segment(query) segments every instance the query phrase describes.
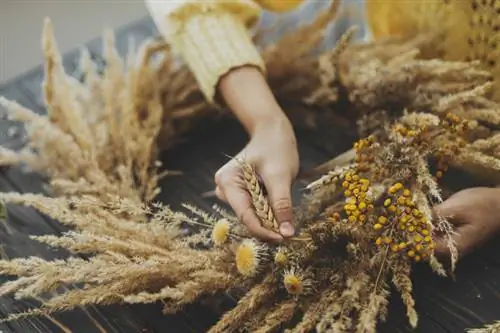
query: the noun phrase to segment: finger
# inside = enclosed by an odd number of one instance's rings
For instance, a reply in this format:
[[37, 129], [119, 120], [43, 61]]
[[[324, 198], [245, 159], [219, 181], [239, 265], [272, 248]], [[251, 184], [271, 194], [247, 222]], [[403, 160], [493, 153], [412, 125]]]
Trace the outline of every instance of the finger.
[[435, 243], [435, 252], [437, 256], [444, 257], [451, 257], [451, 250], [452, 246], [455, 246], [458, 252], [456, 257], [463, 257], [473, 251], [476, 243], [474, 235], [476, 231], [474, 230], [474, 226], [469, 224], [465, 224], [460, 226], [454, 231], [452, 235], [444, 235], [436, 238]]
[[232, 184], [222, 187], [221, 186], [222, 195], [226, 198], [228, 203], [232, 208], [239, 219], [247, 228], [252, 235], [263, 240], [277, 242], [282, 241], [282, 236], [267, 229], [262, 226], [260, 220], [255, 213], [250, 196], [246, 190], [236, 185]]
[[432, 216], [433, 220], [437, 223], [442, 219], [444, 219], [453, 225], [458, 226], [464, 224], [461, 217], [462, 213], [462, 208], [459, 202], [450, 198], [435, 206], [432, 211]]
[[269, 200], [279, 227], [279, 231], [284, 238], [292, 237], [295, 232], [293, 224], [293, 212], [291, 194], [291, 181], [284, 177], [267, 177], [263, 176], [264, 184], [267, 189]]
[[227, 203], [227, 200], [225, 196], [223, 191], [222, 190], [218, 185], [215, 190], [215, 194], [219, 200], [223, 201]]

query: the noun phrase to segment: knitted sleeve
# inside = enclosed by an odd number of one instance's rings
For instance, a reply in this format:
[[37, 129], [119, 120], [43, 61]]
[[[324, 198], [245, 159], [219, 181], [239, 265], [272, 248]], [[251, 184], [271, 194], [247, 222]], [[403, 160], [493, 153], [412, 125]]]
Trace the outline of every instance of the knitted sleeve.
[[220, 78], [232, 69], [246, 65], [252, 65], [265, 72], [265, 66], [260, 54], [252, 41], [249, 29], [259, 18], [262, 7], [255, 2], [248, 0], [231, 1], [217, 0], [182, 1], [165, 0], [145, 0], [149, 11], [161, 34], [172, 47], [175, 53], [181, 56], [194, 75], [201, 89], [208, 101], [213, 102]]

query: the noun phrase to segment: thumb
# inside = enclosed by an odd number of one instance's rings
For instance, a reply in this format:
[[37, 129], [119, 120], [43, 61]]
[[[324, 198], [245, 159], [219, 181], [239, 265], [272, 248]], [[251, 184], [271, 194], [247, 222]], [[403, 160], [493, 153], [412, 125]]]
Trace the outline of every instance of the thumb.
[[293, 224], [293, 212], [291, 194], [291, 181], [285, 181], [283, 177], [279, 177], [268, 179], [263, 178], [264, 184], [266, 187], [268, 193], [268, 197], [276, 219], [279, 226], [279, 232], [284, 237], [289, 237], [293, 236], [295, 232]]
[[[456, 206], [453, 200], [448, 199], [433, 208], [433, 216], [434, 224], [438, 226], [441, 223], [448, 223], [447, 232], [441, 228], [438, 227], [436, 231], [435, 244], [435, 253], [440, 257], [447, 257], [451, 256], [451, 248], [455, 245], [460, 254], [468, 245], [467, 240], [463, 239], [464, 233], [467, 234], [468, 225], [462, 223], [459, 216], [456, 216], [457, 214]], [[447, 222], [441, 220], [443, 219]]]

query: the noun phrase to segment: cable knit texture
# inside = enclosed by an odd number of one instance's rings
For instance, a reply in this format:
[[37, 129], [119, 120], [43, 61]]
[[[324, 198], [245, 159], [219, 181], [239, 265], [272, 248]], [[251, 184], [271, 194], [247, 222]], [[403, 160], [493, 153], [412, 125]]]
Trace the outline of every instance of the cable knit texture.
[[232, 69], [247, 65], [255, 66], [265, 72], [264, 62], [253, 43], [246, 27], [240, 19], [230, 12], [212, 12], [205, 14], [199, 14], [189, 19], [180, 33], [173, 38], [173, 43], [183, 56], [195, 76], [202, 91], [208, 100], [213, 102], [216, 92], [216, 88], [221, 77], [226, 74]]
[[182, 56], [196, 78], [201, 89], [208, 101], [213, 102], [215, 98], [218, 83], [223, 75], [227, 74], [232, 69], [247, 65], [255, 66], [265, 72], [264, 62], [252, 41], [249, 29], [256, 23], [263, 9], [281, 12], [297, 7], [304, 0], [284, 0], [280, 1], [272, 0], [233, 0], [229, 1], [223, 0], [176, 1], [168, 0], [145, 0], [148, 8], [161, 34], [172, 47], [175, 52]]

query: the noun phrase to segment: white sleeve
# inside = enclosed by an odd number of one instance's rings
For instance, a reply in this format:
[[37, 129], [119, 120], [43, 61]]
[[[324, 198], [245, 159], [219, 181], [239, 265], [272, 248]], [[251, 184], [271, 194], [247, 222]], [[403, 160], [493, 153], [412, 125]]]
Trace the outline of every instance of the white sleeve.
[[173, 50], [183, 58], [195, 77], [203, 93], [211, 103], [214, 99], [220, 78], [232, 69], [250, 64], [265, 72], [264, 63], [251, 37], [249, 27], [256, 23], [261, 13], [261, 7], [252, 1], [248, 0], [198, 0], [181, 1], [177, 0], [145, 0], [148, 9], [160, 33], [171, 46]]

